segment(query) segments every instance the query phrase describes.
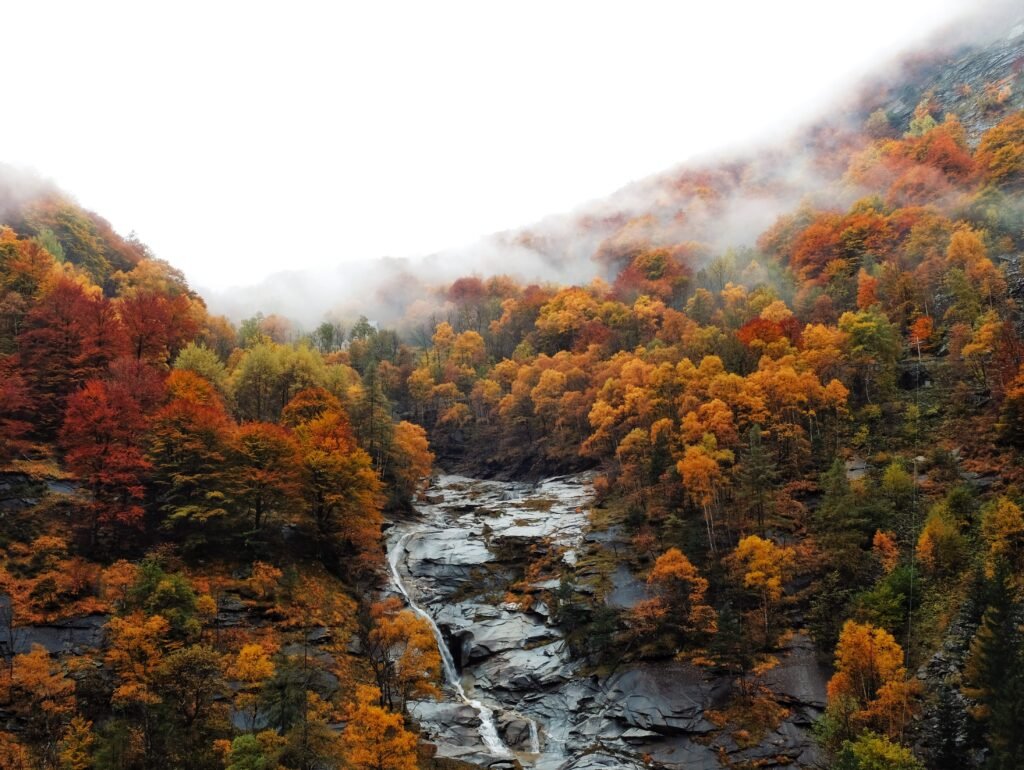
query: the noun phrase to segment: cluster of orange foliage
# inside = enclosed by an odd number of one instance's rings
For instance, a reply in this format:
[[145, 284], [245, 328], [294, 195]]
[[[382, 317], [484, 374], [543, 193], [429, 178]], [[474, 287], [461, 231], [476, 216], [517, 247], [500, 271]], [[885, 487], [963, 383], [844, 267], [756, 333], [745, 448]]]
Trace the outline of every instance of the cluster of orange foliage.
[[894, 739], [903, 737], [904, 732], [916, 715], [918, 708], [917, 697], [920, 691], [919, 683], [907, 677], [902, 648], [886, 630], [850, 620], [843, 626], [835, 656], [836, 673], [828, 683], [829, 716], [841, 723], [836, 736], [850, 738], [869, 728]]

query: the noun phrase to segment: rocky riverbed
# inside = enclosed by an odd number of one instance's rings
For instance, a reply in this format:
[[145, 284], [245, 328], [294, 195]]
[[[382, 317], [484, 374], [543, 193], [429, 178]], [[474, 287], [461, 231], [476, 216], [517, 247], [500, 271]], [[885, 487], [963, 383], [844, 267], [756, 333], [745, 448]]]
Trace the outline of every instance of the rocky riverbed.
[[[545, 561], [549, 573], [529, 586], [540, 597], [560, 584], [550, 571], [572, 572], [582, 551], [602, 539], [588, 534], [591, 490], [587, 475], [552, 478], [536, 484], [476, 480], [458, 476], [440, 476], [415, 520], [398, 523], [389, 531], [389, 549], [396, 577], [409, 598], [435, 621], [464, 694], [449, 686], [445, 700], [415, 704], [412, 711], [442, 756], [454, 757], [493, 768], [512, 767], [516, 761], [543, 770], [587, 770], [646, 767], [644, 758], [670, 768], [710, 770], [732, 765], [809, 767], [819, 759], [807, 729], [824, 707], [827, 672], [820, 667], [810, 641], [797, 634], [780, 654], [780, 664], [762, 679], [787, 714], [778, 727], [755, 745], [739, 745], [728, 732], [708, 719], [707, 712], [727, 705], [730, 681], [691, 664], [674, 662], [625, 666], [607, 676], [589, 675], [572, 656], [542, 597], [528, 602], [509, 602], [506, 591], [511, 582], [521, 586], [524, 555]], [[611, 574], [607, 606], [621, 609], [644, 597], [644, 587], [626, 568]], [[481, 721], [491, 720], [503, 745], [496, 749], [483, 739], [491, 727]], [[485, 709], [469, 705], [475, 698]]]

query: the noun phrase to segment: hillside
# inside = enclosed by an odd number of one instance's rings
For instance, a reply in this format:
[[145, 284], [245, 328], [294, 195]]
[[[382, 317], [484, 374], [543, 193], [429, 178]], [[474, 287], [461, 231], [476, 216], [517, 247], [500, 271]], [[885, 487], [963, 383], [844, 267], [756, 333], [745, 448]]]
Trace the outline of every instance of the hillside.
[[[366, 276], [345, 308], [317, 324], [331, 290], [312, 275], [276, 281], [280, 304], [235, 321], [211, 311], [183, 274], [51, 185], [0, 167], [0, 656], [0, 767], [33, 770], [433, 768], [692, 768], [835, 767], [844, 770], [1010, 770], [1024, 763], [1024, 470], [1024, 25], [1013, 15], [903, 59], [781, 146], [664, 173], [581, 210], [417, 265], [393, 262]], [[293, 290], [317, 318], [287, 318]]]

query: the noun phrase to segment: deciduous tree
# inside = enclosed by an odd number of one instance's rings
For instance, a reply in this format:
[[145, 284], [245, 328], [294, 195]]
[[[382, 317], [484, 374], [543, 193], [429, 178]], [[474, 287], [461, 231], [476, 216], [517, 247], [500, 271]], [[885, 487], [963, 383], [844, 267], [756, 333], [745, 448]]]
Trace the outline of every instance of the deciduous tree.
[[26, 437], [32, 426], [28, 419], [31, 415], [31, 406], [28, 387], [18, 368], [16, 358], [12, 356], [0, 356], [0, 463], [9, 462], [28, 448]]
[[739, 542], [735, 550], [727, 559], [727, 563], [737, 580], [745, 588], [757, 594], [760, 605], [760, 616], [765, 648], [771, 644], [771, 630], [776, 609], [783, 595], [785, 581], [791, 577], [794, 568], [795, 552], [792, 548], [777, 545], [756, 535], [750, 535]]
[[380, 699], [379, 693], [372, 687], [361, 686], [357, 689], [356, 702], [351, 710], [347, 728], [342, 737], [342, 750], [348, 765], [359, 770], [416, 770], [418, 766], [416, 755], [417, 737], [403, 727], [402, 715], [388, 711], [377, 704]]
[[705, 602], [708, 582], [678, 548], [672, 548], [657, 558], [646, 582], [666, 609], [664, 620], [683, 638], [693, 635], [700, 637], [712, 634], [717, 630], [717, 617], [713, 608]]
[[302, 485], [317, 534], [326, 548], [352, 559], [351, 570], [355, 575], [373, 568], [381, 524], [382, 488], [369, 456], [356, 442], [347, 416], [339, 405], [325, 409], [316, 417], [295, 427], [302, 472]]
[[865, 727], [871, 727], [891, 737], [900, 737], [916, 711], [917, 682], [907, 681], [902, 648], [887, 630], [849, 620], [844, 625], [836, 648], [835, 659], [836, 672], [828, 684], [828, 712], [840, 740], [852, 737]]
[[251, 534], [259, 536], [270, 517], [276, 514], [289, 514], [294, 511], [302, 492], [298, 448], [292, 436], [282, 427], [267, 423], [253, 422], [243, 424], [233, 431], [230, 454], [233, 471], [231, 475], [229, 491], [232, 506], [249, 523]]
[[191, 371], [175, 370], [167, 380], [168, 401], [152, 417], [147, 438], [147, 456], [153, 467], [152, 483], [164, 525], [170, 528], [185, 525], [210, 525], [227, 514], [228, 464], [232, 427], [220, 397], [209, 382]]
[[392, 598], [372, 604], [364, 631], [368, 658], [375, 675], [380, 705], [403, 713], [409, 698], [437, 697], [441, 693], [437, 687], [441, 663], [436, 640], [429, 623], [409, 609], [404, 609], [399, 599]]
[[88, 525], [92, 543], [96, 544], [101, 528], [140, 529], [143, 523], [144, 484], [151, 467], [143, 452], [142, 446], [145, 418], [138, 403], [125, 388], [109, 385], [101, 380], [91, 380], [79, 391], [69, 398], [61, 438], [68, 467], [80, 476], [93, 497]]

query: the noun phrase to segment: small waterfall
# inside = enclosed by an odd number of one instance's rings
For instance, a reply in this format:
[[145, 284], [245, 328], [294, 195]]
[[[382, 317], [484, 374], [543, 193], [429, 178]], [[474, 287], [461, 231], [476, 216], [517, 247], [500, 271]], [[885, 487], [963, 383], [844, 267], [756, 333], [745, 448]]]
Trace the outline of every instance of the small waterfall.
[[[499, 737], [491, 709], [478, 700], [469, 698], [462, 686], [454, 660], [439, 628], [431, 615], [422, 608], [413, 600], [402, 581], [398, 565], [408, 540], [414, 533], [409, 532], [401, 536], [389, 554], [388, 562], [394, 585], [405, 599], [411, 609], [429, 623], [434, 634], [441, 657], [445, 680], [455, 691], [459, 699], [476, 710], [479, 714], [481, 722], [479, 733], [487, 749], [493, 754], [508, 757], [511, 753]], [[535, 741], [536, 726], [531, 719], [531, 752]]]
[[539, 754], [541, 750], [538, 730], [536, 722], [532, 718], [528, 718], [530, 738], [530, 753]]

